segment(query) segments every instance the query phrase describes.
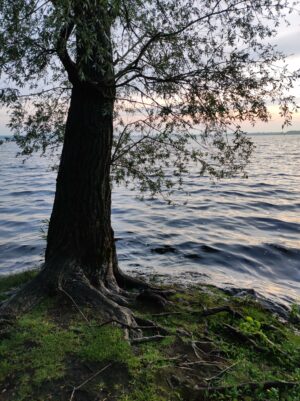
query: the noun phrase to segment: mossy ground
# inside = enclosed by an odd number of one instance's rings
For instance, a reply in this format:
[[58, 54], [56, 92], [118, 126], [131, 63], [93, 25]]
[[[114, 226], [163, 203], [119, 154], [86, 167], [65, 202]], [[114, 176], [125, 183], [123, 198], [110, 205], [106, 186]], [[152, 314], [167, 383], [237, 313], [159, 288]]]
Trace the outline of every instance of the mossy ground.
[[[48, 400], [97, 401], [154, 401], [231, 400], [256, 401], [261, 400], [300, 401], [300, 385], [276, 385], [276, 382], [300, 382], [300, 336], [295, 324], [281, 322], [252, 300], [233, 298], [212, 287], [200, 287], [187, 290], [179, 289], [172, 298], [173, 304], [163, 313], [142, 306], [134, 312], [168, 329], [169, 333], [163, 340], [136, 345], [131, 345], [124, 339], [122, 329], [112, 325], [101, 326], [94, 311], [87, 309], [83, 311], [88, 321], [65, 299], [47, 300], [32, 311], [19, 319], [0, 343], [0, 401], [44, 401]], [[0, 279], [0, 299], [7, 297], [12, 289], [31, 279], [34, 274], [30, 272]], [[201, 310], [227, 304], [237, 314], [222, 312], [205, 317], [201, 315]], [[144, 335], [158, 334], [151, 332]], [[275, 382], [273, 387], [269, 382]]]

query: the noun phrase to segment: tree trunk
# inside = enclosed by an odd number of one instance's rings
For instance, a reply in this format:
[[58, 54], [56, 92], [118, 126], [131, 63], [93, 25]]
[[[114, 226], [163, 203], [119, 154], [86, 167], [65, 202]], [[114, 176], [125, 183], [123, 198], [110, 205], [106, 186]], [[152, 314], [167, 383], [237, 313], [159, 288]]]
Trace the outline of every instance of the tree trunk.
[[80, 266], [86, 276], [94, 285], [98, 285], [99, 280], [104, 280], [113, 261], [114, 246], [113, 233], [111, 227], [111, 201], [110, 168], [113, 126], [112, 120], [113, 100], [106, 100], [101, 93], [92, 88], [82, 85], [73, 87], [70, 107], [66, 126], [65, 137], [57, 180], [55, 200], [49, 226], [46, 254], [46, 265], [53, 261], [57, 263], [68, 261]]
[[[113, 98], [105, 98], [99, 91], [84, 85], [75, 85], [72, 92], [71, 102], [66, 126], [65, 137], [57, 180], [55, 200], [49, 226], [45, 262], [49, 281], [54, 277], [54, 287], [56, 283], [56, 277], [62, 273], [63, 266], [67, 266], [68, 274], [73, 275], [72, 269], [80, 270], [94, 287], [101, 288], [105, 286], [116, 293], [125, 293], [119, 287], [133, 287], [146, 288], [145, 283], [127, 276], [119, 270], [116, 253], [113, 231], [111, 225], [111, 193], [110, 172], [113, 129]], [[118, 296], [117, 301], [125, 301]]]

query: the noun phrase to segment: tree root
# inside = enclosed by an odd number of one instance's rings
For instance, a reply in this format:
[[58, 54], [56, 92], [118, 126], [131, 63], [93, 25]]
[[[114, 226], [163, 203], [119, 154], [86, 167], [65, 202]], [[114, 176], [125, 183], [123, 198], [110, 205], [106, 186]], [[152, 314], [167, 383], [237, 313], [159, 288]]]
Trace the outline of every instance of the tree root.
[[224, 324], [225, 328], [236, 337], [242, 341], [247, 342], [253, 346], [258, 352], [269, 352], [272, 350], [270, 349], [275, 350], [282, 355], [289, 359], [290, 358], [288, 354], [281, 350], [279, 347], [266, 337], [264, 337], [264, 341], [270, 346], [270, 348], [266, 347], [263, 347], [257, 344], [257, 342], [251, 337], [255, 337], [255, 334], [251, 335], [247, 335], [243, 333], [239, 330], [232, 326], [227, 324]]
[[252, 345], [254, 349], [260, 353], [263, 352], [263, 353], [268, 352], [269, 352], [268, 348], [263, 347], [259, 345], [249, 336], [243, 333], [239, 330], [232, 326], [227, 324], [224, 324], [224, 327], [233, 335], [238, 339], [243, 342], [247, 342], [251, 345]]
[[196, 314], [199, 317], [206, 317], [223, 312], [226, 312], [230, 314], [234, 317], [236, 317], [240, 319], [243, 318], [243, 315], [229, 307], [228, 305], [224, 305], [224, 306], [217, 307], [201, 310], [193, 310], [189, 309], [182, 311], [169, 312], [155, 313], [151, 315], [155, 317], [160, 317], [176, 315], [192, 314]]
[[[102, 285], [97, 288], [93, 286], [80, 268], [73, 263], [69, 263], [59, 269], [59, 274], [56, 275], [54, 270], [52, 275], [47, 271], [48, 267], [43, 270], [31, 281], [22, 288], [14, 295], [0, 306], [0, 333], [6, 331], [7, 326], [18, 316], [30, 310], [44, 299], [48, 295], [60, 293], [67, 297], [83, 317], [86, 322], [90, 323], [82, 311], [82, 307], [91, 306], [97, 309], [97, 315], [104, 320], [110, 319], [112, 317], [126, 326], [125, 333], [126, 338], [129, 338], [129, 328], [132, 329], [133, 337], [137, 336], [138, 330], [133, 329], [137, 326], [131, 310], [126, 307], [129, 303], [124, 296], [115, 291], [109, 289]], [[49, 276], [52, 280], [49, 286]]]
[[134, 289], [139, 291], [138, 299], [145, 301], [152, 301], [155, 303], [162, 304], [163, 307], [168, 303], [164, 301], [168, 298], [168, 297], [175, 294], [175, 290], [165, 290], [154, 287], [144, 281], [134, 277], [132, 277], [120, 270], [117, 263], [114, 263], [113, 270], [114, 276], [117, 283], [121, 289], [125, 290], [130, 289]]
[[152, 288], [149, 284], [144, 281], [137, 278], [132, 277], [128, 275], [121, 270], [119, 269], [117, 261], [115, 261], [113, 267], [113, 273], [116, 280], [119, 286], [124, 289], [131, 289], [144, 290]]
[[[141, 336], [141, 327], [139, 327], [132, 312], [128, 307], [134, 304], [134, 301], [150, 303], [155, 306], [165, 307], [169, 302], [165, 298], [174, 292], [172, 291], [163, 291], [153, 288], [149, 285], [137, 279], [128, 276], [117, 269], [117, 273], [112, 274], [112, 270], [109, 269], [105, 280], [99, 280], [97, 285], [93, 281], [93, 285], [79, 265], [71, 261], [66, 261], [63, 263], [60, 261], [53, 262], [46, 264], [42, 271], [9, 299], [0, 305], [0, 334], [6, 335], [8, 329], [13, 323], [16, 317], [30, 310], [48, 296], [54, 296], [60, 293], [72, 303], [87, 323], [90, 324], [89, 320], [83, 311], [83, 307], [90, 306], [97, 309], [97, 316], [104, 321], [118, 324], [125, 329], [125, 335], [128, 340], [130, 336], [134, 338]], [[152, 322], [148, 322], [144, 325], [144, 329], [156, 331], [160, 335], [165, 335], [170, 333], [166, 330]], [[143, 288], [140, 294], [126, 291], [128, 287]], [[121, 280], [124, 288], [118, 286]]]
[[146, 319], [136, 316], [134, 316], [136, 322], [142, 326], [139, 327], [147, 327], [157, 331], [163, 335], [171, 335], [174, 333], [172, 333], [166, 328], [160, 325], [159, 325], [151, 320]]
[[171, 303], [166, 299], [166, 295], [162, 292], [160, 293], [159, 291], [150, 289], [146, 289], [141, 292], [137, 297], [137, 301], [141, 302], [150, 306], [158, 307], [163, 309], [168, 305]]
[[137, 325], [130, 309], [116, 302], [115, 296], [109, 296], [113, 293], [109, 290], [104, 291], [102, 286], [98, 289], [92, 286], [87, 278], [80, 269], [76, 273], [72, 272], [72, 276], [64, 280], [62, 286], [78, 306], [89, 306], [97, 308], [98, 316], [106, 320], [113, 318], [125, 327], [126, 338], [129, 338], [129, 328], [135, 328]]

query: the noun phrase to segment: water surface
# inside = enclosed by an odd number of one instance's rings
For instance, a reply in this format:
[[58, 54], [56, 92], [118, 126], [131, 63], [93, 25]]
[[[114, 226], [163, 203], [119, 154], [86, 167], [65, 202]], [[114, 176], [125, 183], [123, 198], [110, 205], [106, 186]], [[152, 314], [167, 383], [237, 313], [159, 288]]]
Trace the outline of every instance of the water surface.
[[[214, 183], [206, 177], [200, 178], [192, 172], [188, 179], [189, 196], [177, 194], [175, 201], [181, 205], [168, 205], [160, 200], [137, 200], [133, 192], [125, 188], [115, 187], [113, 197], [113, 225], [115, 230], [119, 260], [122, 268], [135, 273], [166, 275], [172, 279], [191, 281], [203, 281], [223, 286], [229, 285], [254, 288], [263, 294], [288, 303], [300, 297], [300, 135], [254, 136], [256, 148], [249, 171], [249, 179], [235, 178]], [[41, 263], [45, 245], [40, 231], [44, 220], [50, 217], [55, 187], [55, 174], [47, 169], [47, 161], [35, 156], [23, 164], [21, 159], [15, 159], [16, 148], [14, 144], [5, 144], [0, 147], [0, 274], [22, 271]]]

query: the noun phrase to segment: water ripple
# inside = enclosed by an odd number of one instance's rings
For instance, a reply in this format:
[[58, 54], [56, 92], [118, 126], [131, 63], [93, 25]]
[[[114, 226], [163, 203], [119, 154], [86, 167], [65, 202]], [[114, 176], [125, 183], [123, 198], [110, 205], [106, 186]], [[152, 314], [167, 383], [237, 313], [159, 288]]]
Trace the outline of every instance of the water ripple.
[[[204, 281], [220, 285], [235, 285], [241, 287], [252, 287], [264, 294], [288, 303], [300, 297], [300, 153], [300, 136], [269, 136], [255, 137], [256, 149], [247, 180], [237, 179], [215, 182], [205, 177], [199, 179], [193, 166], [186, 183], [191, 196], [186, 199], [185, 195], [177, 193], [178, 206], [167, 205], [159, 199], [140, 201], [127, 189], [116, 187], [113, 194], [113, 224], [117, 238], [116, 242], [121, 266], [126, 270], [136, 273], [142, 272], [160, 275], [171, 275], [172, 279], [191, 281]], [[0, 197], [0, 274], [24, 270], [41, 263], [45, 245], [40, 232], [44, 220], [50, 216], [55, 188], [55, 174], [48, 171], [46, 160], [34, 157], [24, 164], [15, 158], [16, 149], [13, 144], [5, 144], [0, 149], [1, 178]]]

